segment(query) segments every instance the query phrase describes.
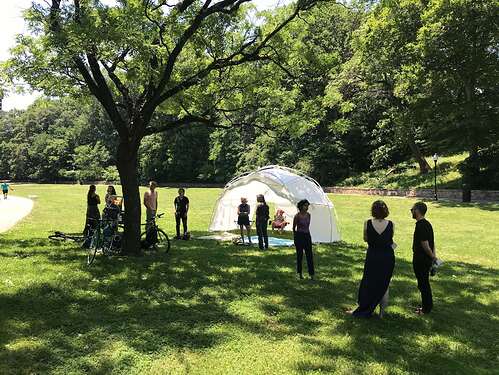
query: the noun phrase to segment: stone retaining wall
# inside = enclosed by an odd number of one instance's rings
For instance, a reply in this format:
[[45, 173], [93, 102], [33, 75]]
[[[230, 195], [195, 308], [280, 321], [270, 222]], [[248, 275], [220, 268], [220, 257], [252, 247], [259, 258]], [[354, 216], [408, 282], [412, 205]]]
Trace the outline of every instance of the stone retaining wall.
[[[430, 189], [415, 189], [411, 190], [395, 189], [376, 189], [347, 187], [324, 187], [324, 191], [328, 193], [339, 194], [366, 195], [386, 196], [409, 197], [427, 199], [434, 199], [434, 190]], [[474, 202], [499, 202], [499, 191], [471, 190], [471, 200]], [[438, 198], [442, 200], [462, 201], [463, 195], [462, 190], [452, 189], [438, 189]]]

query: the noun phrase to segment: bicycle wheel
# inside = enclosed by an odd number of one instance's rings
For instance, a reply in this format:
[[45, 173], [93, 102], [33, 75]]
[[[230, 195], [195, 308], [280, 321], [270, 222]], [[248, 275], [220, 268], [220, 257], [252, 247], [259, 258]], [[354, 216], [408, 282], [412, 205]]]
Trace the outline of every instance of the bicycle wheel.
[[170, 251], [170, 240], [168, 236], [162, 229], [158, 229], [158, 242], [156, 245], [158, 249], [167, 253]]
[[66, 235], [66, 237], [67, 239], [78, 243], [82, 243], [86, 238], [85, 236], [81, 235]]
[[144, 249], [144, 246], [146, 238], [146, 231], [145, 231], [141, 233], [140, 240], [141, 249]]
[[93, 262], [95, 258], [100, 244], [99, 232], [100, 231], [96, 230], [93, 235], [91, 241], [87, 254], [87, 265], [89, 265], [90, 266]]
[[104, 241], [102, 248], [103, 255], [108, 256], [118, 255], [121, 254], [121, 241], [120, 237], [116, 234], [106, 241]]
[[49, 234], [48, 239], [55, 241], [61, 242], [66, 240], [65, 236], [63, 234], [57, 233], [56, 234], [50, 235]]
[[89, 265], [90, 266], [93, 262], [96, 256], [97, 251], [97, 247], [91, 246], [90, 246], [87, 253], [87, 265]]

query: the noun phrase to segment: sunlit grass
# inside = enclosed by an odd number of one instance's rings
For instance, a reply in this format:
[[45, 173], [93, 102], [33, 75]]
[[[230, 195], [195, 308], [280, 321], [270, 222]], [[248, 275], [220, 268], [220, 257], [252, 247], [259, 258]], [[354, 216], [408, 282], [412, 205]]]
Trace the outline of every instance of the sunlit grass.
[[[15, 187], [19, 196], [37, 195], [34, 211], [14, 229], [0, 236], [0, 374], [52, 373], [57, 374], [281, 374], [318, 373], [359, 374], [492, 374], [497, 371], [499, 347], [499, 295], [498, 280], [499, 262], [496, 247], [499, 242], [499, 231], [495, 230], [499, 205], [466, 205], [429, 202], [429, 218], [435, 227], [438, 253], [447, 263], [433, 281], [436, 310], [430, 316], [419, 318], [411, 314], [411, 306], [418, 302], [418, 293], [410, 264], [413, 223], [409, 210], [412, 199], [386, 198], [396, 225], [397, 263], [391, 290], [390, 314], [384, 319], [353, 320], [343, 313], [343, 308], [354, 305], [365, 252], [361, 237], [362, 225], [374, 197], [333, 196], [344, 243], [314, 247], [319, 281], [297, 281], [294, 272], [294, 249], [281, 249], [263, 253], [254, 249], [207, 241], [174, 242], [171, 254], [128, 258], [98, 258], [90, 269], [85, 264], [85, 252], [69, 244], [56, 246], [45, 239], [52, 230], [81, 231], [84, 221], [86, 186], [23, 185]], [[194, 235], [205, 233], [211, 216], [211, 211], [220, 189], [189, 189], [187, 193], [191, 201], [190, 225]], [[174, 231], [173, 200], [177, 189], [160, 188], [160, 210], [169, 214], [160, 223], [171, 235]], [[98, 191], [103, 196], [105, 188], [99, 186]]]

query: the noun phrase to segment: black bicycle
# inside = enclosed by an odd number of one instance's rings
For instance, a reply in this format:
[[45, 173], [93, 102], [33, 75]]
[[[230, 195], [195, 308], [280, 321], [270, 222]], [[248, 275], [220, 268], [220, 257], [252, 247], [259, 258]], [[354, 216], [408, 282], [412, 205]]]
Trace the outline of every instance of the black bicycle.
[[120, 255], [122, 250], [121, 245], [121, 235], [117, 232], [118, 225], [116, 220], [101, 219], [97, 220], [95, 219], [95, 226], [89, 229], [89, 236], [87, 258], [87, 265], [92, 265], [97, 253], [100, 252], [105, 256]]
[[86, 238], [84, 235], [77, 233], [66, 233], [59, 231], [55, 231], [54, 234], [49, 235], [48, 238], [53, 241], [61, 242], [66, 241], [73, 241], [82, 245]]
[[141, 244], [144, 249], [152, 248], [157, 251], [163, 251], [167, 254], [170, 250], [170, 240], [167, 234], [161, 229], [157, 226], [156, 220], [162, 217], [165, 213], [160, 213], [162, 214], [158, 214], [147, 221], [143, 226], [146, 226], [146, 230], [141, 234]]

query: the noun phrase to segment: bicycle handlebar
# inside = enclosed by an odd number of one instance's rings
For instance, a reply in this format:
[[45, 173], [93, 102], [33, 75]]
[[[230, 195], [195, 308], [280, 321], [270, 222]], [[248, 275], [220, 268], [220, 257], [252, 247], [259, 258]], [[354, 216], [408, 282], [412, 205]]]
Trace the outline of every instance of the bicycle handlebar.
[[89, 221], [102, 222], [115, 222], [118, 220], [116, 219], [100, 219], [92, 218], [88, 218]]
[[161, 214], [157, 214], [153, 217], [149, 219], [147, 219], [145, 224], [140, 224], [143, 226], [153, 222], [157, 219], [162, 218], [160, 217], [164, 216], [164, 213], [159, 213]]

